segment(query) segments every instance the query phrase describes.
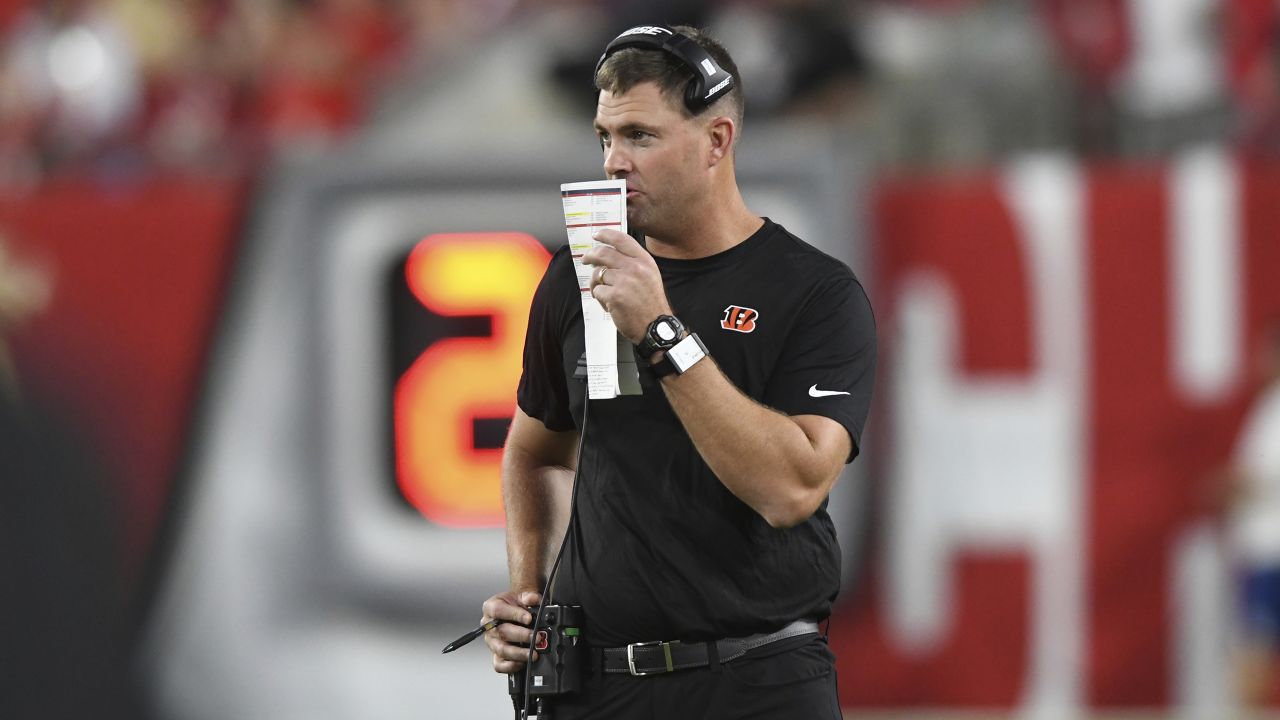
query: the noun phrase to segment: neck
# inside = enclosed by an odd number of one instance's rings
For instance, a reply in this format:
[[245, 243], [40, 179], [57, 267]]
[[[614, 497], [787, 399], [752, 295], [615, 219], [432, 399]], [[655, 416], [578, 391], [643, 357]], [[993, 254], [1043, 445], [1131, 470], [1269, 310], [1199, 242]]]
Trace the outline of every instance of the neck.
[[736, 186], [723, 193], [716, 193], [711, 200], [697, 204], [697, 209], [677, 224], [676, 228], [646, 238], [647, 247], [652, 254], [661, 257], [675, 259], [696, 259], [717, 254], [733, 247], [746, 240], [762, 226], [763, 220], [748, 209]]

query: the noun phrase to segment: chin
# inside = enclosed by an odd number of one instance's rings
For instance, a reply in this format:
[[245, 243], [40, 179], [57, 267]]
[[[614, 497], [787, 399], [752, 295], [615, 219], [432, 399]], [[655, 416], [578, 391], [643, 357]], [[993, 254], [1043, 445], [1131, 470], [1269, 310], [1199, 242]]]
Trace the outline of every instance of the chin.
[[644, 214], [638, 212], [628, 207], [627, 213], [628, 229], [630, 233], [634, 235], [638, 231], [648, 234], [649, 230], [649, 225]]

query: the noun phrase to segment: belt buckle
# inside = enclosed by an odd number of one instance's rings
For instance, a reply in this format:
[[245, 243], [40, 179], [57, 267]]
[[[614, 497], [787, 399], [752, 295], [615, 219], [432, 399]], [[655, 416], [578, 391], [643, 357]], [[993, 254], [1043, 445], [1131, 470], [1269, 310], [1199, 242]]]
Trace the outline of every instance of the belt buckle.
[[[633, 643], [627, 645], [627, 656], [629, 672], [633, 676], [644, 676], [662, 674], [673, 671], [673, 665], [671, 653], [671, 641], [651, 641], [649, 642]], [[648, 671], [637, 671], [635, 664], [634, 651], [637, 648], [652, 647], [662, 646], [664, 652], [666, 667], [663, 669]]]

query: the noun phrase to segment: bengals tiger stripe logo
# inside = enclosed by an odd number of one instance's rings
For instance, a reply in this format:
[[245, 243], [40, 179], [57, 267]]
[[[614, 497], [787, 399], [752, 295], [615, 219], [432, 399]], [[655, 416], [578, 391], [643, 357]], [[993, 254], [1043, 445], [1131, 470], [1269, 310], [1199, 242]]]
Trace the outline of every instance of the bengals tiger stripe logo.
[[756, 327], [759, 313], [754, 309], [734, 305], [730, 305], [725, 309], [721, 324], [724, 329], [745, 333], [751, 333]]

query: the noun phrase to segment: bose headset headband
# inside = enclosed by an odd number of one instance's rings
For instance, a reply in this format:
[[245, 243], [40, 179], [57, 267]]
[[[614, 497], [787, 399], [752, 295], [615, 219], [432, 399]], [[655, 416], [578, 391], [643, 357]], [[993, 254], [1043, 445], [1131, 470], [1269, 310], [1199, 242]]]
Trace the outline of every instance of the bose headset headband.
[[719, 65], [712, 56], [695, 41], [667, 26], [637, 26], [623, 32], [608, 44], [596, 66], [596, 74], [610, 55], [625, 47], [640, 47], [664, 51], [678, 59], [695, 74], [687, 86], [683, 98], [686, 106], [692, 114], [697, 115], [733, 89], [734, 85], [733, 76]]

